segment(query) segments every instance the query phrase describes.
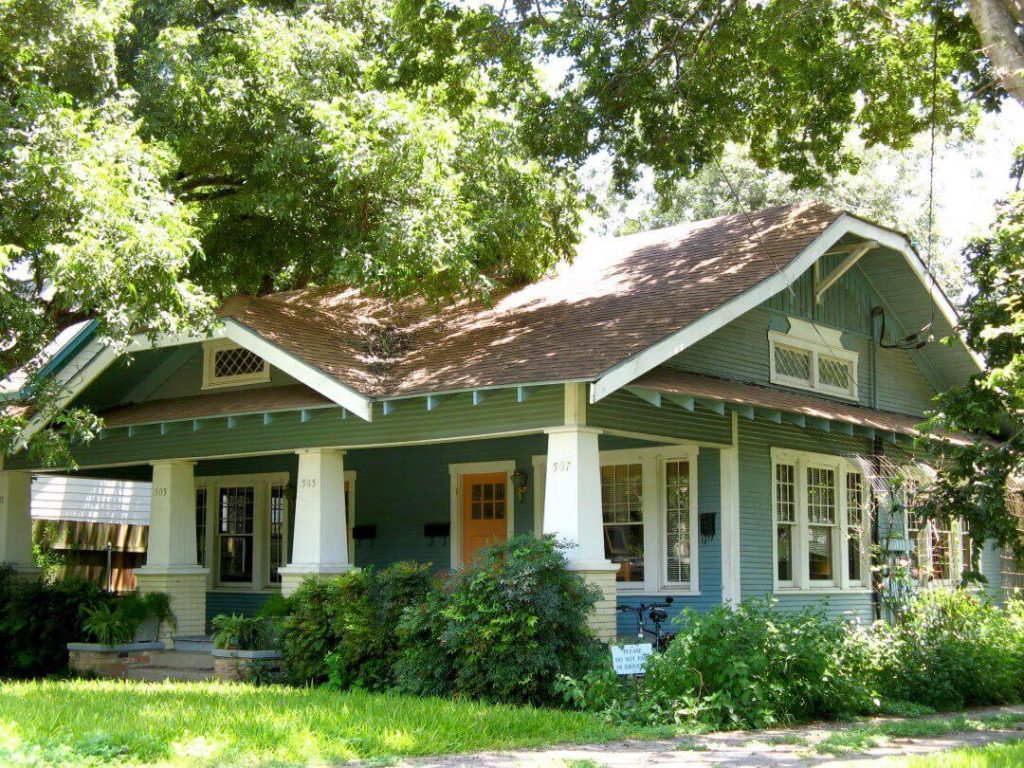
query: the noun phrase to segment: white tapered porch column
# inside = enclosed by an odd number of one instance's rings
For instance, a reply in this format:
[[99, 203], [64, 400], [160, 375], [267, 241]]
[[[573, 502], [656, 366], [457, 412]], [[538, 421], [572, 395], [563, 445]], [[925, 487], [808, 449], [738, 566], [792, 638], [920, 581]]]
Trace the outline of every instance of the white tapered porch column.
[[41, 570], [34, 566], [32, 547], [31, 494], [31, 473], [20, 471], [0, 471], [0, 563], [12, 564], [19, 576], [29, 578], [37, 576]]
[[161, 640], [173, 646], [173, 635], [194, 636], [206, 634], [206, 594], [208, 569], [198, 565], [197, 556], [193, 461], [160, 461], [152, 463], [153, 470], [149, 527], [146, 564], [135, 570], [136, 585], [140, 592], [163, 592], [168, 593], [177, 622], [176, 629], [165, 625], [161, 630]]
[[341, 574], [352, 569], [348, 553], [348, 530], [344, 488], [344, 450], [323, 448], [299, 451], [298, 484], [296, 496], [295, 531], [291, 559], [288, 566], [280, 570], [282, 578], [282, 593], [286, 596], [292, 594], [306, 576], [325, 576]]
[[599, 638], [609, 641], [615, 637], [616, 566], [607, 559], [604, 551], [598, 438], [600, 430], [576, 425], [547, 429], [548, 439], [545, 488], [543, 532], [571, 545], [566, 554], [570, 569], [577, 571], [591, 584], [600, 589], [602, 596], [596, 607], [589, 623]]

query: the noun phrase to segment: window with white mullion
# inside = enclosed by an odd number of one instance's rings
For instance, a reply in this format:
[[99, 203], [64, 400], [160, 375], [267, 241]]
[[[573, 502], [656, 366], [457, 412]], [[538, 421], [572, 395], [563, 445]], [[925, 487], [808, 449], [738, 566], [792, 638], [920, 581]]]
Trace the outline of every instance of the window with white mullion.
[[868, 496], [863, 474], [855, 471], [848, 471], [845, 476], [846, 480], [845, 485], [846, 492], [845, 517], [846, 542], [845, 553], [846, 559], [844, 576], [849, 586], [861, 586], [865, 584], [867, 568], [866, 558], [868, 535]]
[[664, 492], [663, 513], [664, 548], [662, 577], [665, 585], [690, 587], [695, 575], [693, 527], [695, 497], [693, 493], [694, 485], [692, 473], [694, 465], [689, 459], [667, 459], [662, 464], [662, 480]]
[[781, 586], [792, 586], [795, 582], [795, 570], [794, 565], [795, 541], [798, 534], [796, 464], [779, 462], [775, 466], [774, 495], [774, 504], [776, 528], [775, 543], [776, 580]]
[[805, 560], [807, 569], [807, 582], [813, 585], [835, 586], [836, 540], [838, 513], [836, 478], [837, 471], [833, 468], [810, 465], [805, 470], [806, 483], [805, 488], [807, 532], [805, 539], [807, 547]]

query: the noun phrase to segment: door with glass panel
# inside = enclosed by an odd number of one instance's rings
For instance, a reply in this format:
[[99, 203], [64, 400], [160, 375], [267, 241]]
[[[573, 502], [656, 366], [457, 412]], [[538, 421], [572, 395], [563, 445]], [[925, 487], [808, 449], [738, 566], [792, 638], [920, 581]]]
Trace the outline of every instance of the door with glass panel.
[[468, 474], [462, 477], [462, 496], [463, 504], [462, 563], [469, 563], [480, 548], [496, 542], [504, 541], [508, 535], [508, 514], [507, 489], [508, 477], [504, 472], [492, 473]]

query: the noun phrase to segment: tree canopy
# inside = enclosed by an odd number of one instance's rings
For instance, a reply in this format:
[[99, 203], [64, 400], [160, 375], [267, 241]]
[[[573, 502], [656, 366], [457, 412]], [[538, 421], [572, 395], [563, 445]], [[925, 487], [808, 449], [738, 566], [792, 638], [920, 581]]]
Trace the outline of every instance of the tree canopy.
[[[762, 0], [514, 0], [474, 3], [445, 0], [261, 0], [0, 0], [0, 311], [5, 332], [0, 347], [0, 376], [31, 360], [45, 339], [77, 318], [96, 317], [110, 344], [124, 344], [133, 333], [180, 333], [205, 327], [216, 299], [235, 292], [261, 293], [307, 285], [345, 282], [385, 296], [419, 294], [441, 302], [531, 280], [574, 252], [584, 202], [576, 172], [589, 157], [608, 156], [621, 192], [647, 169], [668, 183], [692, 176], [716, 160], [732, 142], [746, 146], [756, 167], [781, 169], [796, 186], [818, 186], [861, 162], [845, 140], [852, 130], [867, 144], [905, 149], [924, 127], [968, 128], [974, 109], [996, 107], [1005, 94], [984, 57], [966, 3], [953, 0]], [[5, 449], [15, 440], [25, 419], [8, 411], [0, 419]]]

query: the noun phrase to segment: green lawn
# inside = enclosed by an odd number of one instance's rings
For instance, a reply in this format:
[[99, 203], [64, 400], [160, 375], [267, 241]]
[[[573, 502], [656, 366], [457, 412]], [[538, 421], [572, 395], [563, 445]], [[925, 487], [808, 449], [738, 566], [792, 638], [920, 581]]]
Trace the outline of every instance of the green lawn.
[[1018, 768], [1024, 764], [1024, 741], [1013, 741], [991, 744], [984, 747], [968, 748], [922, 757], [909, 758], [897, 764], [902, 768]]
[[114, 764], [282, 766], [337, 763], [352, 760], [535, 746], [567, 742], [595, 742], [629, 735], [587, 714], [355, 692], [207, 683], [176, 683], [156, 684], [82, 680], [0, 683], [0, 765], [101, 765]]
[[872, 723], [835, 732], [813, 746], [814, 752], [837, 755], [853, 752], [862, 752], [885, 743], [891, 738], [925, 738], [960, 733], [1012, 728], [1024, 721], [1024, 715], [1007, 714], [970, 717], [959, 715], [946, 718], [924, 718]]

